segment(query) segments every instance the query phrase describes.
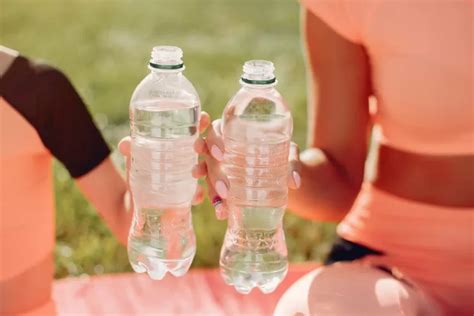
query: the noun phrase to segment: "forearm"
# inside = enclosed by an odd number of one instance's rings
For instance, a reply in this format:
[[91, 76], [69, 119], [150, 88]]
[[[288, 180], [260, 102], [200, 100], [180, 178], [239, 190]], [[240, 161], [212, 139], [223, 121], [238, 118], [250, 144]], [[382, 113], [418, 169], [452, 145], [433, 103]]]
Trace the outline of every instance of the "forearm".
[[303, 9], [302, 25], [306, 47], [306, 53], [309, 76], [309, 105], [308, 110], [309, 127], [308, 142], [310, 149], [301, 154], [302, 166], [301, 173], [302, 187], [297, 191], [291, 192], [289, 206], [294, 212], [306, 218], [325, 221], [339, 221], [347, 214], [360, 190], [364, 175], [368, 136], [371, 125], [368, 103], [368, 99], [372, 92], [369, 56], [364, 46], [350, 41], [343, 37], [310, 11]]
[[300, 173], [302, 180], [300, 189], [294, 191], [290, 191], [289, 198], [289, 209], [301, 217], [312, 220], [325, 221], [340, 221], [348, 212], [352, 204], [360, 189], [360, 185], [351, 183], [340, 169], [332, 162], [327, 157], [324, 152], [318, 149], [309, 149], [301, 154], [301, 166]]
[[116, 169], [110, 158], [108, 158], [88, 174], [76, 180], [79, 187], [85, 196], [97, 210], [108, 226], [116, 237], [122, 244], [126, 245], [128, 236], [128, 231], [132, 220], [133, 212], [131, 205], [128, 201], [127, 186], [125, 181]]
[[122, 245], [127, 245], [128, 234], [131, 221], [133, 215], [133, 211], [131, 210], [130, 203], [127, 203], [127, 193], [126, 189], [119, 192], [115, 201], [111, 201], [110, 207], [105, 205], [100, 209], [98, 209], [98, 212], [104, 220], [114, 235]]

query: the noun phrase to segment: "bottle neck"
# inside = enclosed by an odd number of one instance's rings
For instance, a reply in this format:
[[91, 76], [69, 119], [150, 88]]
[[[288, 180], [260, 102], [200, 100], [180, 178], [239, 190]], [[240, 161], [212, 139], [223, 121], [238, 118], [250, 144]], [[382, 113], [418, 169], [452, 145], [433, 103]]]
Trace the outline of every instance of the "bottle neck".
[[249, 74], [244, 72], [244, 73], [240, 79], [240, 83], [242, 87], [245, 87], [251, 89], [270, 89], [276, 86], [278, 82], [273, 74], [273, 73], [251, 74]]
[[273, 90], [277, 84], [277, 82], [276, 80], [270, 83], [249, 83], [243, 79], [241, 79], [240, 82], [242, 88], [254, 90]]
[[166, 75], [164, 76], [172, 75], [176, 75], [178, 76], [183, 75], [183, 72], [185, 68], [184, 65], [182, 67], [175, 69], [170, 69], [154, 68], [151, 66], [147, 67], [150, 69], [150, 73], [155, 76], [161, 76]]
[[153, 73], [181, 73], [183, 72], [185, 68], [184, 64], [181, 59], [169, 60], [165, 62], [161, 62], [158, 60], [151, 59], [148, 65], [148, 67], [151, 71]]

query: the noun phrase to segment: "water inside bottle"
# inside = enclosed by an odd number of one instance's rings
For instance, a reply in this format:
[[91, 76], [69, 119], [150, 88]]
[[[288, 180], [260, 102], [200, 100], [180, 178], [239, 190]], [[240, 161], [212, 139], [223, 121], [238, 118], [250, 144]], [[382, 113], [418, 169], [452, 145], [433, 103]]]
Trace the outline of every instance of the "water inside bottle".
[[193, 149], [193, 145], [198, 135], [199, 105], [189, 104], [161, 99], [132, 105], [131, 110], [132, 144], [132, 158], [130, 174], [130, 184], [133, 196], [135, 210], [134, 219], [129, 237], [129, 258], [135, 272], [147, 272], [152, 279], [162, 279], [167, 271], [176, 276], [184, 275], [190, 267], [196, 250], [194, 233], [191, 218], [191, 203], [198, 183], [191, 175], [192, 167], [197, 163], [197, 156]]
[[[281, 220], [285, 210], [284, 208], [244, 208], [238, 216], [242, 218], [243, 224], [238, 228], [231, 227], [227, 230], [224, 245], [221, 256], [221, 273], [226, 283], [235, 287], [237, 291], [243, 294], [247, 294], [254, 288], [258, 288], [264, 293], [269, 293], [273, 292], [287, 273], [288, 266], [286, 249], [284, 237], [281, 225]], [[276, 226], [270, 225], [262, 225], [258, 224], [264, 216], [268, 220], [278, 224]]]
[[246, 294], [256, 287], [266, 294], [274, 291], [286, 274], [288, 266], [287, 252], [282, 225], [282, 220], [287, 202], [287, 190], [289, 135], [291, 131], [291, 117], [289, 113], [280, 115], [265, 113], [269, 110], [256, 109], [244, 112], [241, 116], [228, 117], [224, 130], [226, 150], [224, 168], [230, 183], [230, 191], [228, 203], [230, 209], [228, 227], [220, 258], [221, 273], [226, 283], [233, 285], [238, 292]]

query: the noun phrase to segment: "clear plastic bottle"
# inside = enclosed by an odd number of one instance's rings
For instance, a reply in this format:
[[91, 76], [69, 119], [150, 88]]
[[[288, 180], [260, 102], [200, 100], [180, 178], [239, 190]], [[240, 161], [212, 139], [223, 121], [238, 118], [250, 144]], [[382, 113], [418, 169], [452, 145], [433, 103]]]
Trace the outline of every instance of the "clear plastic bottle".
[[230, 182], [230, 190], [227, 202], [229, 206], [228, 226], [220, 258], [221, 273], [226, 283], [234, 286], [237, 291], [246, 294], [256, 286], [264, 293], [269, 293], [275, 290], [286, 274], [288, 266], [287, 251], [282, 224], [283, 215], [287, 206], [288, 160], [289, 148], [293, 125], [291, 115], [287, 105], [280, 94], [275, 88], [276, 82], [273, 63], [261, 60], [252, 60], [245, 63], [243, 67], [243, 74], [240, 82], [242, 87], [229, 102], [224, 110], [222, 129], [225, 145], [224, 170]]
[[198, 127], [200, 112], [200, 100], [194, 87], [183, 74], [182, 50], [178, 47], [166, 46], [153, 47], [149, 68], [152, 72], [142, 80], [133, 93], [130, 106], [131, 146], [131, 159], [130, 182], [135, 212], [129, 235], [128, 253], [130, 262], [135, 272], [147, 272], [152, 279], [162, 279], [168, 271], [175, 276], [182, 276], [187, 272], [195, 255], [196, 245], [191, 215], [191, 205], [197, 184], [191, 173], [192, 168], [197, 162], [197, 155], [193, 149], [193, 145], [198, 135]]

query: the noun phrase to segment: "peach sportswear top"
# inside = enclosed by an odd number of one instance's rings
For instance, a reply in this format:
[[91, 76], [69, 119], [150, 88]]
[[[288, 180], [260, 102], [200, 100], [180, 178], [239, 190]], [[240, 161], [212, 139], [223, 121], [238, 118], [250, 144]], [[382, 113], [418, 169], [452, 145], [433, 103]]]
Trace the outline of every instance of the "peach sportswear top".
[[371, 62], [373, 87], [378, 106], [373, 119], [381, 128], [381, 142], [406, 151], [430, 154], [474, 154], [473, 59], [473, 13], [474, 9], [472, 0], [404, 0], [392, 1], [370, 0], [302, 0], [302, 4], [347, 40], [361, 44], [366, 48]]
[[[378, 102], [376, 111], [372, 114], [380, 132], [378, 141], [402, 150], [430, 155], [474, 155], [473, 58], [473, 22], [474, 0], [399, 0], [393, 1], [371, 0], [301, 0], [306, 7], [347, 40], [363, 45], [367, 51], [371, 65], [373, 90]], [[474, 310], [473, 291], [474, 242], [472, 228], [474, 224], [474, 207], [461, 208], [440, 206], [403, 199], [380, 190], [366, 182], [348, 214], [338, 227], [338, 234], [344, 238], [382, 252], [383, 256], [372, 256], [366, 260], [373, 264], [396, 268], [407, 279], [414, 283], [436, 300], [446, 315], [471, 315]]]
[[57, 158], [66, 168], [73, 178], [77, 178], [86, 174], [101, 163], [110, 153], [108, 146], [96, 126], [84, 103], [68, 79], [58, 70], [49, 66], [31, 61], [23, 56], [18, 56], [0, 79], [0, 282], [11, 280], [53, 254], [55, 227], [52, 170], [52, 157]]

